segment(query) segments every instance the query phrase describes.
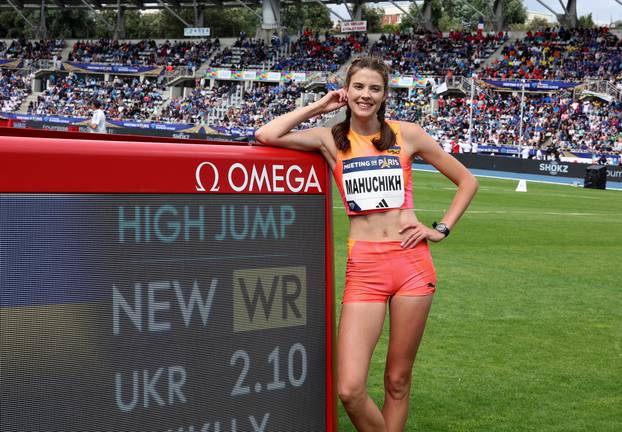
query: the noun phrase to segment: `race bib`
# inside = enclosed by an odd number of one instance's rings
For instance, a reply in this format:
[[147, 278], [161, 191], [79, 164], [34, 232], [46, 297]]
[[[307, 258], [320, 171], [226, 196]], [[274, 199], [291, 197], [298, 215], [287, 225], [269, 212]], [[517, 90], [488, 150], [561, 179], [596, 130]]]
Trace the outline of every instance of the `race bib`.
[[404, 202], [404, 183], [402, 167], [398, 156], [380, 155], [354, 158], [343, 161], [343, 188], [347, 205], [351, 211], [361, 211], [385, 208], [400, 208]]

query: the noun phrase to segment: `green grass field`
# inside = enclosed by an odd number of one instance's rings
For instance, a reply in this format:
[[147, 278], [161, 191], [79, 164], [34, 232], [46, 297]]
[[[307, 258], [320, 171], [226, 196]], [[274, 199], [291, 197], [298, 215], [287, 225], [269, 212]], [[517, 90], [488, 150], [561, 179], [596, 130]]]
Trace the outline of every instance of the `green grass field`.
[[[517, 181], [480, 178], [480, 189], [470, 208], [445, 242], [431, 246], [438, 275], [438, 288], [422, 344], [415, 363], [410, 416], [406, 431], [560, 431], [620, 432], [622, 426], [622, 192], [597, 190], [528, 182], [528, 193], [514, 192]], [[454, 185], [437, 173], [413, 172], [415, 205], [419, 219], [428, 224], [441, 218], [453, 195]], [[348, 222], [335, 189], [334, 200], [337, 314], [342, 296]], [[383, 369], [387, 346], [387, 325], [374, 355], [368, 383], [372, 397], [381, 405], [383, 397]], [[339, 404], [339, 431], [354, 431], [343, 408]]]

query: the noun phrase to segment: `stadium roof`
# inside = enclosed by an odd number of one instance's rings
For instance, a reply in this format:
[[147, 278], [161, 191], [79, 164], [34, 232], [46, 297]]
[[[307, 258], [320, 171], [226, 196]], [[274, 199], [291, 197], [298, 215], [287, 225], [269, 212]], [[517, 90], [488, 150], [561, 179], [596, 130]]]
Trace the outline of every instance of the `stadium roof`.
[[[349, 19], [360, 20], [361, 16], [362, 4], [376, 2], [365, 0], [350, 0], [353, 10], [348, 9], [348, 0], [192, 0], [37, 0], [0, 0], [0, 9], [12, 9], [21, 16], [32, 28], [37, 30], [38, 37], [46, 38], [45, 19], [46, 13], [40, 14], [40, 23], [38, 28], [20, 12], [25, 9], [40, 9], [43, 13], [46, 9], [87, 8], [91, 10], [117, 10], [117, 23], [116, 27], [106, 24], [117, 37], [123, 38], [125, 33], [123, 21], [123, 11], [130, 9], [167, 9], [188, 27], [193, 26], [175, 12], [175, 9], [188, 8], [195, 9], [195, 27], [203, 27], [203, 10], [207, 7], [221, 8], [226, 7], [238, 7], [242, 6], [250, 9], [260, 18], [265, 25], [264, 29], [274, 29], [279, 27], [280, 5], [287, 5], [304, 3], [321, 4], [341, 21], [347, 20], [327, 5], [345, 6], [348, 10]], [[472, 5], [470, 0], [460, 0], [462, 4], [469, 7], [486, 20], [492, 19], [494, 30], [504, 30], [504, 0], [490, 0], [493, 11], [493, 16], [489, 17]], [[563, 9], [563, 14], [556, 14], [558, 21], [563, 25], [573, 28], [577, 25], [577, 0], [558, 0]], [[435, 30], [431, 18], [432, 0], [421, 0], [418, 6], [416, 1], [411, 3], [417, 7], [421, 24], [428, 30]], [[263, 8], [263, 17], [252, 9], [259, 6]], [[535, 0], [545, 6], [544, 0]], [[614, 0], [621, 4], [622, 0]], [[400, 8], [404, 13], [411, 14]], [[396, 6], [395, 1], [390, 2]]]
[[[164, 5], [174, 8], [191, 8], [195, 6], [212, 7], [219, 7], [262, 6], [262, 0], [166, 0], [159, 1], [123, 0], [119, 1], [115, 0], [102, 1], [98, 0], [45, 0], [45, 7], [50, 9], [65, 8], [75, 8], [106, 9], [115, 10], [120, 6], [127, 9], [161, 9]], [[31, 0], [0, 0], [0, 8], [5, 9], [9, 8], [14, 9], [41, 9], [41, 1]], [[340, 3], [338, 0], [281, 0], [281, 4], [310, 3], [317, 3], [318, 1], [327, 5]]]

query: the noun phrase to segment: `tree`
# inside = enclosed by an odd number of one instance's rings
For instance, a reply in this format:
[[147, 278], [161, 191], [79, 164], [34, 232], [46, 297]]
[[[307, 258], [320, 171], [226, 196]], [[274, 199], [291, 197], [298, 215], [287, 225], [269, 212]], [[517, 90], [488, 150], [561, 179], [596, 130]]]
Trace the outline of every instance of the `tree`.
[[[84, 9], [77, 9], [68, 8], [64, 9], [46, 9], [45, 15], [46, 21], [47, 37], [59, 39], [70, 38], [87, 38], [96, 36], [95, 25], [95, 19], [93, 13]], [[36, 39], [36, 29], [31, 28], [20, 15], [10, 11], [0, 12], [0, 37], [11, 38], [17, 38]], [[40, 11], [31, 9], [22, 9], [23, 14], [33, 25], [38, 26], [40, 22]]]
[[546, 28], [552, 26], [552, 25], [547, 19], [539, 17], [535, 17], [526, 24], [526, 30], [531, 31], [533, 31]]
[[380, 8], [369, 7], [365, 5], [362, 8], [362, 20], [367, 20], [367, 31], [371, 33], [377, 33], [382, 32], [382, 17], [384, 14], [384, 10]]
[[[485, 20], [489, 20], [493, 15], [492, 6], [493, 2], [488, 0], [469, 0], [470, 7], [467, 3], [460, 0], [442, 0], [443, 11], [446, 13], [450, 20], [458, 19], [466, 29], [475, 30], [479, 21], [480, 15], [474, 8], [486, 16]], [[521, 0], [504, 0], [503, 8], [504, 21], [506, 26], [519, 23], [524, 23], [527, 18], [527, 11]]]
[[387, 24], [382, 27], [382, 33], [393, 34], [394, 34], [400, 29], [398, 24]]
[[50, 38], [66, 39], [67, 38], [85, 38], [94, 37], [95, 20], [91, 12], [85, 9], [78, 9], [67, 8], [63, 9], [46, 9], [46, 24], [48, 36]]
[[459, 18], [455, 17], [450, 17], [447, 13], [443, 12], [443, 14], [439, 21], [437, 25], [437, 29], [442, 32], [457, 31], [462, 30], [462, 23]]
[[143, 12], [135, 10], [127, 10], [125, 13], [125, 31], [127, 39], [151, 39], [159, 36], [160, 23], [161, 19], [161, 11], [154, 12], [152, 11]]
[[[400, 26], [402, 30], [406, 31], [410, 29], [422, 28], [423, 18], [421, 15], [423, 6], [417, 6], [413, 3], [409, 9], [409, 15], [405, 15], [403, 18]], [[431, 20], [434, 27], [439, 28], [439, 24], [445, 14], [441, 0], [431, 0]], [[414, 21], [412, 17], [416, 18]]]
[[[228, 8], [224, 9], [216, 8], [205, 8], [204, 17], [205, 26], [211, 28], [211, 33], [213, 37], [235, 37], [239, 36], [240, 32], [244, 32], [251, 37], [254, 37], [256, 31], [260, 24], [259, 18], [257, 15], [246, 8]], [[255, 12], [261, 15], [261, 11], [258, 7]]]
[[330, 30], [333, 24], [330, 18], [330, 14], [326, 8], [318, 4], [306, 4], [299, 3], [281, 8], [281, 23], [292, 33], [301, 35], [306, 27], [316, 31], [321, 31]]
[[505, 0], [504, 5], [504, 22], [507, 27], [513, 24], [522, 24], [526, 22], [527, 18], [527, 10], [521, 0]]
[[555, 24], [542, 17], [534, 17], [529, 21], [525, 23], [518, 23], [510, 25], [510, 29], [514, 31], [535, 31], [554, 26]]
[[[116, 23], [116, 19], [117, 13], [113, 10], [104, 10], [102, 11], [90, 12], [93, 23], [94, 32], [91, 32], [88, 38], [113, 38], [113, 30]], [[110, 25], [112, 28], [111, 30]]]
[[[0, 37], [7, 38], [16, 38], [20, 37], [33, 38], [34, 34], [29, 25], [25, 22], [23, 18], [12, 11], [6, 11], [0, 12]], [[22, 12], [33, 25], [38, 25], [38, 20], [34, 15], [33, 11], [24, 9]]]
[[581, 28], [593, 28], [597, 27], [597, 26], [593, 19], [592, 14], [593, 13], [588, 13], [590, 14], [579, 17], [578, 22], [578, 27]]

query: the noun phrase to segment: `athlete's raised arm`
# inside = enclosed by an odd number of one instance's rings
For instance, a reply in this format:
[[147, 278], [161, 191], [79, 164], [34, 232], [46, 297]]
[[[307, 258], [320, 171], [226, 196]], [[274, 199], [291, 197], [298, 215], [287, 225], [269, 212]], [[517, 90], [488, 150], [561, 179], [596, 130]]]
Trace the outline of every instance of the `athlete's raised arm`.
[[298, 131], [292, 131], [296, 126], [313, 117], [339, 109], [347, 104], [346, 91], [342, 89], [328, 92], [324, 97], [306, 106], [280, 116], [259, 128], [255, 134], [256, 140], [262, 144], [306, 151], [320, 151], [330, 164], [334, 164], [335, 150], [330, 129], [326, 128], [314, 128]]

